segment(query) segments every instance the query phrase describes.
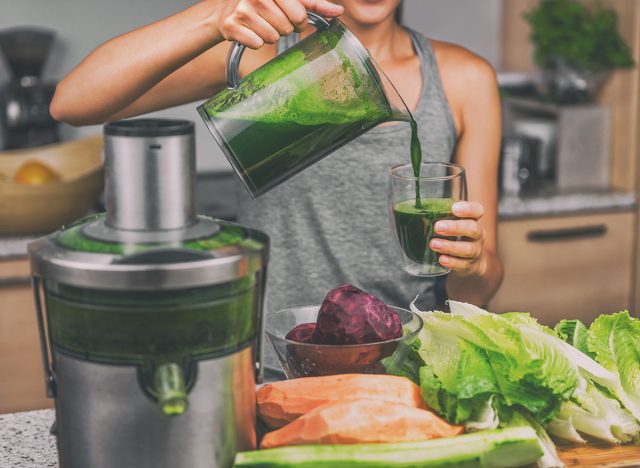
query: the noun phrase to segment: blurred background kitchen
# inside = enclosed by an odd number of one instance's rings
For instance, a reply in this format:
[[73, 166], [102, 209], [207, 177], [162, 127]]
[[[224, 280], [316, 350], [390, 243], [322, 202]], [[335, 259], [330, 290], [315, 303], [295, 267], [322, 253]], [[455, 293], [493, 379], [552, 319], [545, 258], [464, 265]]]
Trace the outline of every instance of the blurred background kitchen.
[[[591, 38], [575, 33], [585, 19], [574, 11], [540, 11], [527, 21], [523, 15], [539, 4], [538, 0], [404, 0], [403, 23], [434, 38], [460, 43], [484, 57], [499, 71], [505, 117], [500, 182], [500, 251], [506, 270], [505, 282], [489, 308], [494, 311], [531, 311], [542, 321], [553, 323], [561, 318], [579, 318], [586, 322], [601, 313], [625, 309], [640, 311], [640, 245], [637, 200], [639, 176], [640, 76], [634, 63], [640, 62], [640, 0], [605, 0], [601, 3], [618, 14], [617, 30], [630, 51], [628, 58], [621, 54], [608, 17], [600, 18], [600, 37]], [[48, 407], [52, 401], [45, 398], [41, 359], [26, 250], [28, 241], [101, 207], [102, 177], [101, 127], [74, 128], [53, 122], [48, 115], [48, 103], [56, 83], [98, 44], [112, 37], [186, 8], [193, 0], [83, 0], [0, 0], [0, 233], [0, 376], [0, 413]], [[235, 219], [235, 180], [226, 161], [196, 113], [194, 104], [154, 113], [158, 116], [190, 119], [196, 122], [198, 172], [198, 212], [228, 219]], [[548, 45], [560, 41], [567, 46], [558, 51]], [[536, 27], [535, 42], [531, 38], [532, 24]]]

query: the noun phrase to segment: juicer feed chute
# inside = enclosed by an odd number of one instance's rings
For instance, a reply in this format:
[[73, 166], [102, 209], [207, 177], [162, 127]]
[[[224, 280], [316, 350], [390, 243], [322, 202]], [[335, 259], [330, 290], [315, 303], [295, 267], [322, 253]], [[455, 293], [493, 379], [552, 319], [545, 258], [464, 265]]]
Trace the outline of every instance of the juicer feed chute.
[[136, 119], [105, 125], [106, 213], [85, 218], [29, 245], [48, 392], [55, 400], [60, 468], [146, 468], [198, 468], [231, 466], [236, 451], [255, 448], [255, 381], [258, 373], [262, 309], [268, 247], [266, 234], [194, 213], [195, 160], [192, 122], [149, 119]]

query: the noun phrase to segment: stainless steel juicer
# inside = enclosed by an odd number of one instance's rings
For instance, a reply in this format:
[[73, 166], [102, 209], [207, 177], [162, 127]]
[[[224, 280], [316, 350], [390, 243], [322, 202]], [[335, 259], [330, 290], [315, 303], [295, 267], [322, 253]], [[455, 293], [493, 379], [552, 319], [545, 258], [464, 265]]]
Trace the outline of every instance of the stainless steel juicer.
[[255, 448], [255, 381], [260, 368], [259, 357], [263, 298], [269, 242], [264, 233], [194, 214], [195, 155], [193, 122], [155, 119], [133, 119], [105, 125], [106, 214], [92, 215], [29, 245], [48, 396], [54, 397], [60, 468], [206, 468], [231, 466], [236, 452]]

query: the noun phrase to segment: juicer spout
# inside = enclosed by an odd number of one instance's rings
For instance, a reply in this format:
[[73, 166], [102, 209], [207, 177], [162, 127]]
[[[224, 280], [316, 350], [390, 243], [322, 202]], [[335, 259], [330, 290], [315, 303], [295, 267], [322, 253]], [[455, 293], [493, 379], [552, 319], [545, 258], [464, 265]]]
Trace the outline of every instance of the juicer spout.
[[167, 363], [159, 366], [154, 373], [154, 388], [158, 403], [166, 416], [177, 416], [182, 414], [188, 409], [188, 398], [184, 375], [180, 366], [174, 363]]

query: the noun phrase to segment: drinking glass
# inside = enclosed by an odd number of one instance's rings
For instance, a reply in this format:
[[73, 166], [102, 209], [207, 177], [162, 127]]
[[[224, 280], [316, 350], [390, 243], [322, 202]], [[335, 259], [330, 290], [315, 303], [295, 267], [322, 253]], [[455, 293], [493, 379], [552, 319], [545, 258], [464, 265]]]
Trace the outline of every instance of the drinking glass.
[[457, 201], [466, 200], [467, 194], [465, 171], [461, 166], [450, 163], [426, 162], [421, 164], [420, 177], [415, 177], [411, 163], [393, 166], [390, 171], [389, 192], [388, 198], [391, 223], [395, 241], [400, 253], [403, 267], [406, 272], [415, 276], [438, 276], [448, 273], [449, 269], [439, 264], [439, 254], [428, 247], [431, 239], [437, 237], [451, 239], [455, 238], [441, 236], [435, 233], [434, 226], [438, 220], [455, 219], [451, 207]]

